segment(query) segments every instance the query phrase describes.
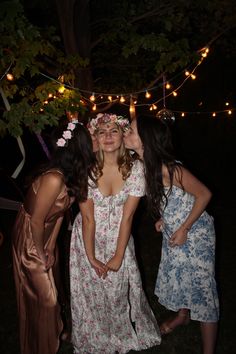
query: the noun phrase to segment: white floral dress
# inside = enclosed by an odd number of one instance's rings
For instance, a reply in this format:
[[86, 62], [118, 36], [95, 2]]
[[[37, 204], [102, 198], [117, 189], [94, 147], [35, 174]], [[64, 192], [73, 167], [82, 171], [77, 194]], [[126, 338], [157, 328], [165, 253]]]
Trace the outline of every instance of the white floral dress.
[[[88, 353], [94, 353], [99, 354], [126, 353], [132, 350], [140, 350], [160, 344], [160, 334], [158, 325], [143, 291], [140, 275], [137, 264], [132, 235], [130, 238], [121, 267], [118, 272], [109, 272], [106, 279], [100, 279], [90, 265], [86, 255], [82, 238], [82, 224], [80, 213], [74, 223], [72, 233], [70, 256], [71, 307], [72, 315], [72, 341], [75, 354]], [[129, 195], [140, 197], [145, 194], [145, 186], [142, 162], [135, 161], [131, 174], [125, 182], [121, 191], [113, 196], [103, 196], [97, 187], [89, 187], [89, 198], [93, 198], [96, 225], [95, 246], [96, 258], [106, 263], [114, 254], [116, 247], [120, 224], [122, 217], [123, 207]]]
[[214, 277], [215, 271], [215, 235], [213, 219], [205, 210], [197, 221], [193, 225], [188, 233], [187, 241], [183, 246], [170, 247], [168, 243], [170, 237], [186, 219], [192, 208], [194, 201], [194, 196], [184, 191], [180, 188], [173, 186], [168, 199], [168, 204], [164, 210], [162, 217], [164, 222], [163, 231], [162, 252], [156, 284], [155, 293], [159, 298], [159, 302], [167, 308], [173, 311], [177, 311], [181, 308], [186, 308], [190, 309], [190, 315], [191, 319], [205, 322], [217, 322], [219, 315], [219, 304], [215, 279]]

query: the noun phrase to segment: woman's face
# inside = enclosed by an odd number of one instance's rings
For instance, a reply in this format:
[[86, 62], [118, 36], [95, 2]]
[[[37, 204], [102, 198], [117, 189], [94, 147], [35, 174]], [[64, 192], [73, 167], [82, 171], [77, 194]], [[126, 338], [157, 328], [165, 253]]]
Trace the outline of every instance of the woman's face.
[[140, 157], [142, 157], [143, 147], [140, 137], [138, 133], [136, 120], [133, 120], [131, 123], [130, 129], [125, 133], [124, 140], [125, 147], [128, 149], [134, 150], [135, 152], [139, 154]]
[[104, 123], [100, 124], [98, 129], [96, 133], [97, 140], [99, 148], [105, 152], [112, 152], [118, 150], [119, 150], [123, 140], [123, 134], [120, 128], [114, 123]]

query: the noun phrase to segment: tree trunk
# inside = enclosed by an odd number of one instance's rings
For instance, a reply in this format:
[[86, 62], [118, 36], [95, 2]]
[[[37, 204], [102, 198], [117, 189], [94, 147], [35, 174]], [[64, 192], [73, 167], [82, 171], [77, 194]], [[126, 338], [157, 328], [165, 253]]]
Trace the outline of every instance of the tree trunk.
[[[79, 55], [81, 58], [90, 60], [91, 36], [90, 31], [90, 4], [89, 0], [56, 0], [57, 8], [61, 31], [64, 43], [65, 51], [67, 55]], [[82, 90], [88, 91], [92, 92], [93, 83], [91, 67], [89, 66], [85, 68], [79, 68], [75, 75], [75, 86]], [[89, 96], [89, 92], [88, 94], [81, 92], [85, 96]]]

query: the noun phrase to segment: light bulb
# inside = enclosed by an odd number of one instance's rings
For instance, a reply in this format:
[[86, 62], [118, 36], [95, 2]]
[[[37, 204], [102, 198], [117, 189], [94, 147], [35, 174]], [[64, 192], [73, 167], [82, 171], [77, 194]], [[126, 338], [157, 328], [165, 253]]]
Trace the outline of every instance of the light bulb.
[[95, 100], [94, 92], [90, 97], [89, 99], [92, 101], [96, 101]]
[[63, 85], [59, 87], [58, 92], [60, 93], [62, 93], [66, 90], [65, 89], [64, 85]]
[[146, 90], [145, 96], [146, 98], [150, 98], [151, 96], [151, 94], [147, 91]]
[[6, 76], [9, 81], [13, 81], [14, 80], [14, 76], [12, 74], [8, 73]]

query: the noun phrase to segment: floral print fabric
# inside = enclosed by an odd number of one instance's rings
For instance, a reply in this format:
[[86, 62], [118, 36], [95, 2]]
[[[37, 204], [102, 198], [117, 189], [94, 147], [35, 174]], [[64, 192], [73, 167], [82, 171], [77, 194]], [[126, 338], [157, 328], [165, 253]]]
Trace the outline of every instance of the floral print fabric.
[[177, 311], [181, 308], [186, 308], [190, 309], [190, 315], [191, 319], [205, 322], [217, 322], [219, 315], [219, 305], [216, 284], [214, 276], [215, 243], [215, 235], [213, 218], [204, 211], [197, 221], [193, 225], [188, 234], [187, 242], [183, 246], [170, 247], [168, 243], [170, 237], [180, 226], [184, 222], [191, 210], [194, 202], [194, 196], [184, 191], [180, 188], [173, 186], [168, 197], [168, 205], [164, 208], [162, 217], [164, 222], [163, 229], [162, 254], [156, 284], [155, 293], [159, 298], [159, 302], [167, 308], [173, 311]]
[[[72, 324], [72, 338], [75, 354], [87, 353], [98, 354], [126, 353], [132, 350], [140, 350], [154, 346], [160, 343], [160, 335], [157, 323], [143, 291], [140, 275], [136, 260], [132, 235], [129, 241], [121, 267], [118, 272], [109, 272], [106, 279], [99, 279], [90, 265], [85, 252], [82, 237], [82, 222], [80, 213], [76, 219], [73, 226], [71, 243], [70, 264], [71, 294]], [[114, 254], [116, 247], [120, 224], [122, 217], [123, 207], [129, 195], [140, 197], [144, 195], [145, 189], [143, 166], [140, 161], [135, 161], [131, 174], [125, 182], [123, 188], [117, 195], [103, 196], [97, 187], [89, 187], [89, 198], [93, 198], [96, 225], [95, 246], [96, 258], [106, 263]]]

